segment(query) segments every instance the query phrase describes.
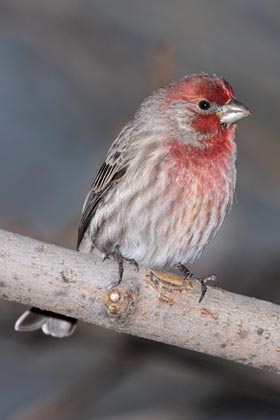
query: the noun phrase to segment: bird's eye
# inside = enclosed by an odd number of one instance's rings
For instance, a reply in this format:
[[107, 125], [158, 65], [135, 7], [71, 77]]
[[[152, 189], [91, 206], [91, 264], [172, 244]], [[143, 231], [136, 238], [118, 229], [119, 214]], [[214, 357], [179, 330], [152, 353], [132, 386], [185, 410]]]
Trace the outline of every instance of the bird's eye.
[[198, 107], [202, 110], [208, 110], [210, 108], [210, 104], [209, 102], [205, 100], [201, 100], [198, 105], [200, 106]]

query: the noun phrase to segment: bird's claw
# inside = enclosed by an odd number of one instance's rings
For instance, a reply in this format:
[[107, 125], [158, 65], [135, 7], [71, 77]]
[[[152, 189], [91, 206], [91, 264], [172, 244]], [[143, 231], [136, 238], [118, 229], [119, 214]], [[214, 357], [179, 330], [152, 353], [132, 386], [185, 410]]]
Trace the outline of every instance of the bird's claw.
[[207, 291], [207, 285], [210, 285], [211, 282], [212, 287], [214, 287], [218, 284], [216, 275], [213, 274], [208, 276], [204, 278], [196, 278], [193, 274], [186, 266], [182, 264], [178, 264], [177, 267], [184, 276], [184, 281], [190, 280], [193, 279], [199, 281], [201, 285], [201, 294], [199, 299], [199, 303], [201, 303]]
[[136, 272], [139, 272], [139, 265], [134, 259], [133, 262]]
[[139, 265], [136, 261], [136, 260], [123, 257], [124, 261], [128, 262], [129, 264], [133, 264], [135, 268], [136, 272], [139, 272]]
[[216, 275], [212, 274], [202, 279], [198, 279], [201, 285], [201, 294], [199, 299], [199, 303], [201, 303], [207, 291], [207, 285], [210, 285], [210, 282], [212, 287], [216, 287], [218, 284], [217, 278]]

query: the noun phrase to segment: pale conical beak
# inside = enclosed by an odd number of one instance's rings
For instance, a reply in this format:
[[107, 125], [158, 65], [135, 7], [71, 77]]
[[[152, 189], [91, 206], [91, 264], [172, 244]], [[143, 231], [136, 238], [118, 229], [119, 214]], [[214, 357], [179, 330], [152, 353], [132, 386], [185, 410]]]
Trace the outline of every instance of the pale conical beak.
[[232, 99], [226, 104], [220, 107], [220, 108], [216, 113], [220, 119], [221, 124], [231, 124], [236, 122], [241, 119], [250, 115], [251, 111], [245, 106], [240, 102], [235, 99]]

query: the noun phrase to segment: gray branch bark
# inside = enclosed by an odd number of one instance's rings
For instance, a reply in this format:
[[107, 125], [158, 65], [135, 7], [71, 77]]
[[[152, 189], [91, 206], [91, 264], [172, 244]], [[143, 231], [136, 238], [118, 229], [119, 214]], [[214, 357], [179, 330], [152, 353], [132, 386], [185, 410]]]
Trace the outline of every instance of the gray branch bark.
[[209, 288], [204, 300], [199, 305], [200, 285], [195, 281], [184, 284], [181, 278], [172, 275], [159, 282], [143, 268], [137, 273], [132, 266], [126, 264], [124, 278], [120, 286], [114, 287], [118, 278], [117, 264], [112, 261], [103, 262], [100, 255], [85, 255], [66, 249], [0, 230], [0, 298], [5, 299], [75, 317], [81, 320], [118, 331], [204, 353], [275, 372], [280, 374], [280, 307], [272, 303], [232, 293], [216, 288]]

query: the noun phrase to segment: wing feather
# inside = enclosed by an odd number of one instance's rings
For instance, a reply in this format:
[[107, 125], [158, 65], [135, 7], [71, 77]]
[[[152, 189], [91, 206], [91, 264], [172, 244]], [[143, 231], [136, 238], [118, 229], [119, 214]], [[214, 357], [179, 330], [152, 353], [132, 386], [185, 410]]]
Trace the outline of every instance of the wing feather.
[[121, 147], [121, 151], [118, 150], [120, 145], [126, 138], [120, 138], [123, 133], [122, 132], [111, 147], [104, 162], [99, 170], [95, 179], [85, 200], [79, 225], [77, 247], [78, 249], [85, 233], [99, 205], [113, 187], [115, 185], [121, 181], [127, 170], [128, 162], [125, 155], [126, 148]]

